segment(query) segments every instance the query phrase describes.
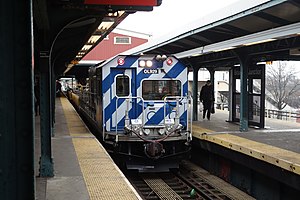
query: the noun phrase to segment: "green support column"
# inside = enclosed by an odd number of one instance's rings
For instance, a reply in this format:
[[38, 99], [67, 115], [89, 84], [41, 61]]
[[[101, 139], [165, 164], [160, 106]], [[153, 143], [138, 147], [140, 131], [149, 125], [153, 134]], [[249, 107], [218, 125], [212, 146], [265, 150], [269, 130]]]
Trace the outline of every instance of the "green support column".
[[192, 87], [193, 93], [193, 121], [198, 121], [198, 98], [199, 100], [198, 93], [198, 75], [199, 67], [194, 67], [193, 70], [193, 89]]
[[210, 76], [211, 84], [214, 85], [214, 72], [216, 72], [212, 69], [208, 69], [208, 70], [210, 74]]
[[228, 122], [233, 122], [233, 110], [235, 113], [235, 111], [233, 108], [232, 110], [233, 106], [233, 91], [234, 91], [236, 90], [232, 88], [235, 88], [235, 82], [233, 78], [233, 71], [232, 67], [229, 71], [229, 89], [228, 104], [229, 114], [228, 118]]
[[34, 122], [33, 89], [33, 57], [32, 2], [31, 0], [25, 0], [23, 1], [0, 1], [0, 8], [2, 8], [0, 14], [1, 27], [0, 36], [0, 47], [1, 51], [0, 58], [1, 63], [0, 70], [0, 89], [1, 93], [0, 98], [0, 200], [24, 200], [35, 199], [34, 159]]
[[51, 72], [51, 117], [52, 115], [51, 123], [52, 127], [51, 128], [51, 134], [53, 138], [55, 135], [55, 127], [54, 129], [55, 121], [55, 107], [56, 91], [56, 78], [54, 74], [54, 70], [52, 66], [51, 69], [52, 69]]
[[248, 115], [249, 110], [248, 107], [248, 63], [249, 59], [246, 52], [241, 51], [241, 52], [238, 53], [238, 58], [240, 62], [240, 131], [243, 132], [247, 132], [248, 130], [248, 120], [249, 122]]
[[40, 59], [41, 76], [40, 85], [40, 112], [41, 110], [40, 120], [41, 146], [40, 169], [39, 169], [41, 177], [53, 177], [54, 175], [51, 146], [52, 125], [52, 121], [51, 114], [52, 116], [51, 107], [51, 71], [49, 65], [49, 58], [47, 55], [43, 55]]
[[214, 91], [213, 92], [215, 96], [214, 90], [215, 92], [214, 85], [215, 87], [214, 80], [215, 79], [214, 76], [215, 72], [214, 69], [207, 69], [209, 70], [211, 83]]

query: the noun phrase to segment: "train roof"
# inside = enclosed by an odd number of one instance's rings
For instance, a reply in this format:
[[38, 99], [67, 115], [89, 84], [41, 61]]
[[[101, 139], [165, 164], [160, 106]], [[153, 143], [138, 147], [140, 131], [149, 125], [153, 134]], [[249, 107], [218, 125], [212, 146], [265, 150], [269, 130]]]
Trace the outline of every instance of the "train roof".
[[[119, 57], [125, 57], [129, 56], [134, 57], [150, 57], [158, 55], [156, 54], [147, 54], [131, 55], [121, 54], [119, 55], [118, 55], [103, 61], [93, 66], [94, 67], [98, 68], [102, 67], [107, 64]], [[169, 57], [170, 56], [171, 56], [177, 59], [178, 60], [180, 60], [173, 55], [165, 55]]]

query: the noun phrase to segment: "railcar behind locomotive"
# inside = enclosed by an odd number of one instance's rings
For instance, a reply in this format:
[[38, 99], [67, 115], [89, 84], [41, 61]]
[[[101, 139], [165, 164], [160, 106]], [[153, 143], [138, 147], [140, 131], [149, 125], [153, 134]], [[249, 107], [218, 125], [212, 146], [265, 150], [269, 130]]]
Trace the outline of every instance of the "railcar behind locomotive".
[[84, 113], [93, 123], [98, 129], [104, 143], [111, 145], [115, 154], [122, 155], [126, 163], [128, 168], [140, 168], [140, 165], [156, 167], [160, 162], [169, 163], [173, 163], [187, 156], [190, 149], [190, 143], [192, 139], [191, 127], [191, 114], [189, 110], [191, 99], [188, 95], [188, 68], [174, 56], [140, 55], [136, 56], [132, 55], [120, 55], [104, 63], [89, 69], [88, 87], [82, 91], [77, 102], [80, 112]]

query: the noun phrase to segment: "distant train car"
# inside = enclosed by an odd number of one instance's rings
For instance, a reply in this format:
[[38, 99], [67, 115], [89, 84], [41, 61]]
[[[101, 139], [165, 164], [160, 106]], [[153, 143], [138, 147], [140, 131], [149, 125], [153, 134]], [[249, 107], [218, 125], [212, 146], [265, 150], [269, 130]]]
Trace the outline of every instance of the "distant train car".
[[123, 156], [128, 168], [138, 168], [144, 165], [155, 167], [160, 162], [170, 163], [179, 159], [186, 157], [189, 152], [190, 148], [189, 144], [192, 139], [191, 128], [190, 98], [188, 95], [188, 70], [186, 66], [173, 56], [141, 55], [137, 56], [127, 55], [121, 55], [100, 65], [90, 68], [89, 75], [88, 85], [79, 96], [79, 110], [87, 116], [98, 130], [104, 143], [111, 144], [115, 153]]

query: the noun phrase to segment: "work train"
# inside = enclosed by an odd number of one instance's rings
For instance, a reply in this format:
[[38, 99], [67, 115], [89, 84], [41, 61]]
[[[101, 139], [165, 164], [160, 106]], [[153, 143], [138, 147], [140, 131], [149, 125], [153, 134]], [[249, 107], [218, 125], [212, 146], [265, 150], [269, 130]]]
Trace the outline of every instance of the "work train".
[[112, 59], [89, 69], [89, 76], [86, 87], [82, 89], [77, 95], [73, 94], [71, 98], [79, 108], [79, 112], [83, 113], [93, 124], [97, 129], [102, 141], [112, 148], [114, 155], [121, 155], [128, 168], [135, 168], [141, 170], [155, 168], [167, 164], [170, 168], [179, 165], [177, 161], [189, 155], [190, 147], [190, 143], [192, 139], [192, 121], [190, 109], [192, 99], [188, 94], [188, 68], [174, 56], [146, 55], [119, 55]]

